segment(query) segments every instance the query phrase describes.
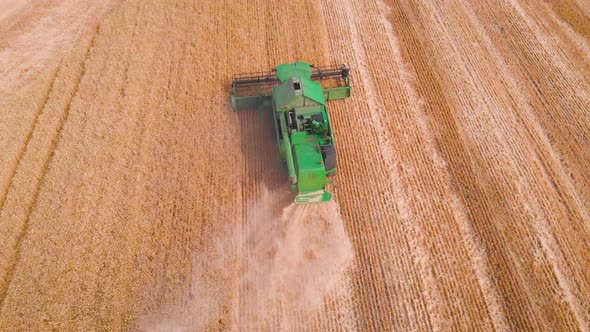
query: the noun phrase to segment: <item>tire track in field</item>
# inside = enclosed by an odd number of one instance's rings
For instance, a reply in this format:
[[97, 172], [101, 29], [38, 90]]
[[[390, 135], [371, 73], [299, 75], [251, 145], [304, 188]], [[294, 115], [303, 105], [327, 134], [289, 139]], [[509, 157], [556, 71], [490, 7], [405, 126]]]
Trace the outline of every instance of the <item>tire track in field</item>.
[[[525, 116], [520, 118], [523, 123], [533, 123], [527, 128], [527, 134], [539, 147], [534, 150], [536, 162], [542, 167], [541, 172], [545, 181], [557, 195], [559, 208], [569, 215], [570, 224], [560, 232], [556, 232], [548, 221], [555, 217], [550, 216], [555, 207], [542, 200], [529, 200], [526, 206], [534, 220], [532, 224], [536, 237], [540, 240], [544, 253], [561, 289], [564, 294], [566, 302], [578, 323], [579, 327], [584, 330], [588, 330], [589, 309], [583, 298], [586, 281], [582, 273], [576, 271], [579, 260], [585, 258], [578, 253], [574, 255], [568, 255], [568, 251], [572, 246], [568, 241], [581, 241], [588, 236], [588, 213], [585, 207], [584, 200], [572, 182], [569, 174], [563, 169], [564, 163], [558, 153], [552, 147], [546, 133], [536, 119], [536, 114], [529, 108], [525, 106]], [[523, 18], [529, 30], [540, 39], [536, 41], [543, 48], [543, 53], [555, 61], [555, 56], [552, 52], [555, 46], [544, 40], [544, 36], [537, 33], [539, 27], [517, 2], [511, 2], [516, 12]], [[530, 188], [526, 183], [524, 191], [528, 191], [543, 184], [535, 181]], [[568, 75], [554, 79], [567, 85], [568, 81], [562, 79]], [[547, 108], [556, 103], [547, 98]], [[534, 48], [530, 43], [524, 47]], [[516, 98], [520, 98], [517, 88]], [[543, 94], [543, 90], [538, 90], [538, 94]], [[541, 215], [536, 211], [544, 211]], [[584, 126], [583, 120], [579, 125]], [[575, 231], [576, 227], [582, 230]], [[566, 234], [573, 231], [570, 236]], [[560, 70], [565, 69], [558, 66]]]
[[[359, 24], [353, 2], [346, 1], [343, 5], [351, 36], [351, 46], [358, 60], [356, 62], [360, 79], [366, 98], [372, 123], [379, 142], [379, 149], [381, 157], [387, 169], [388, 181], [393, 188], [404, 188], [401, 178], [396, 156], [388, 130], [376, 111], [385, 108], [375, 91], [379, 91], [370, 69], [366, 67], [370, 62], [360, 32], [357, 27]], [[431, 268], [432, 260], [424, 246], [424, 233], [420, 226], [411, 222], [412, 212], [405, 194], [402, 190], [393, 190], [385, 194], [395, 205], [406, 230], [411, 233], [405, 237], [414, 251], [413, 258], [421, 269], [422, 275], [420, 279], [422, 290], [428, 297], [426, 305], [428, 312], [428, 323], [432, 328], [437, 329], [442, 321], [437, 315], [440, 311], [436, 309], [443, 306], [443, 298], [435, 284]], [[392, 307], [391, 299], [388, 295], [385, 300]], [[384, 327], [391, 323], [384, 323]]]
[[85, 73], [87, 62], [90, 56], [91, 50], [93, 49], [95, 40], [99, 32], [100, 25], [97, 25], [91, 39], [82, 62], [79, 76], [78, 76], [71, 95], [64, 109], [55, 134], [52, 139], [47, 158], [39, 175], [38, 182], [32, 195], [32, 204], [27, 208], [25, 218], [17, 237], [14, 246], [14, 253], [11, 259], [6, 272], [2, 279], [3, 283], [0, 286], [0, 316], [1, 316], [9, 287], [13, 278], [15, 269], [21, 257], [20, 251], [23, 239], [28, 232], [30, 217], [35, 206], [39, 195], [55, 153], [57, 147], [62, 135], [62, 131], [69, 116], [71, 104], [73, 100], [77, 95], [80, 83]]
[[[387, 44], [386, 27], [375, 24], [369, 24], [361, 20], [359, 24], [367, 27], [362, 34], [368, 40], [379, 40], [379, 42], [368, 42], [363, 45], [374, 56], [366, 59], [371, 67], [369, 74], [376, 78], [381, 78], [380, 83], [374, 87], [381, 98], [386, 111], [379, 109], [373, 109], [387, 125], [387, 132], [390, 138], [395, 137], [396, 146], [395, 151], [399, 161], [400, 168], [405, 171], [398, 174], [404, 187], [407, 200], [411, 203], [411, 214], [403, 225], [408, 237], [416, 236], [408, 241], [412, 248], [413, 241], [421, 241], [428, 257], [418, 257], [421, 253], [410, 249], [404, 256], [413, 258], [420, 267], [416, 275], [426, 279], [425, 283], [441, 296], [438, 300], [435, 294], [426, 298], [426, 304], [431, 311], [436, 309], [435, 328], [445, 329], [454, 324], [466, 327], [470, 324], [491, 324], [487, 315], [485, 302], [482, 298], [478, 280], [469, 261], [469, 252], [463, 245], [464, 240], [459, 235], [461, 230], [456, 219], [464, 208], [450, 200], [449, 188], [436, 179], [445, 176], [445, 164], [436, 149], [428, 135], [427, 121], [419, 116], [425, 114], [418, 109], [420, 102], [407, 86], [412, 80], [411, 76], [404, 76], [403, 62]], [[356, 12], [366, 12], [368, 16], [378, 18], [375, 6], [368, 5], [364, 8], [357, 8]], [[469, 276], [466, 286], [460, 286], [456, 281], [461, 275]], [[389, 68], [396, 75], [387, 75], [376, 68]], [[475, 310], [464, 305], [464, 301], [473, 303]], [[462, 316], [471, 316], [469, 320], [457, 319]], [[462, 297], [463, 301], [453, 301], [458, 296]], [[450, 258], [455, 256], [461, 257], [461, 261]], [[428, 289], [424, 293], [428, 294]]]
[[11, 186], [18, 169], [20, 167], [22, 159], [29, 144], [33, 135], [33, 133], [38, 124], [39, 118], [45, 109], [50, 95], [53, 90], [54, 84], [58, 76], [61, 66], [61, 62], [55, 69], [51, 77], [49, 86], [40, 103], [40, 105], [36, 112], [28, 133], [22, 146], [18, 153], [17, 158], [15, 164], [10, 173], [6, 186], [3, 191], [0, 197], [0, 214], [3, 208]]
[[[415, 88], [416, 78], [409, 69], [400, 52], [400, 47], [391, 25], [386, 16], [389, 9], [384, 3], [378, 2], [381, 19], [387, 37], [394, 62], [401, 78], [401, 84], [407, 96], [408, 107], [412, 112], [412, 117], [415, 121], [421, 140], [420, 144], [428, 163], [432, 163], [430, 172], [441, 178], [441, 195], [448, 200], [449, 207], [449, 213], [456, 222], [457, 231], [463, 236], [459, 243], [465, 244], [465, 254], [472, 261], [472, 266], [464, 267], [476, 275], [473, 281], [479, 284], [480, 290], [483, 294], [476, 295], [485, 297], [485, 304], [488, 308], [490, 314], [495, 314], [492, 318], [496, 326], [503, 327], [508, 326], [500, 303], [500, 297], [497, 291], [493, 286], [486, 271], [489, 265], [486, 261], [485, 252], [479, 243], [479, 238], [472, 226], [472, 222], [467, 216], [466, 207], [459, 198], [457, 193], [451, 185], [451, 177], [446, 163], [433, 138], [433, 134], [428, 122], [423, 103], [418, 96]], [[435, 276], [436, 282], [442, 291], [451, 285], [446, 285], [440, 280], [440, 276]], [[440, 259], [433, 259], [432, 267], [443, 263]], [[464, 308], [459, 307], [454, 310], [464, 310]], [[443, 295], [446, 302], [449, 296]], [[428, 229], [422, 231], [429, 235]], [[462, 314], [460, 311], [454, 314]], [[431, 256], [437, 257], [436, 253]], [[463, 250], [458, 249], [458, 253]], [[483, 267], [483, 270], [477, 269]]]
[[[517, 187], [511, 190], [507, 188], [502, 190], [508, 195], [512, 192], [527, 192], [527, 180], [529, 171], [516, 165], [521, 164], [527, 165], [530, 163], [523, 157], [531, 152], [519, 142], [526, 142], [525, 135], [516, 133], [509, 128], [517, 128], [523, 125], [509, 112], [502, 112], [496, 105], [500, 106], [503, 105], [508, 96], [506, 92], [502, 91], [501, 86], [485, 79], [481, 79], [484, 85], [475, 87], [487, 92], [483, 94], [485, 105], [492, 105], [494, 111], [490, 114], [495, 124], [498, 139], [505, 142], [501, 145], [504, 151], [517, 150], [512, 155], [512, 159], [515, 163], [508, 167], [517, 171], [519, 175], [517, 183]], [[488, 53], [489, 51], [481, 49], [481, 46], [470, 51], [466, 46], [467, 42], [461, 42], [464, 40], [473, 42], [474, 37], [462, 35], [463, 31], [453, 26], [447, 34], [449, 35], [460, 34], [456, 41], [457, 48], [465, 54], [475, 57], [477, 51]], [[518, 273], [518, 277], [521, 281], [523, 289], [527, 290], [527, 295], [526, 302], [535, 304], [535, 298], [538, 294], [530, 284], [526, 280], [526, 270], [519, 268], [519, 264], [515, 264], [515, 269]], [[490, 77], [490, 70], [493, 70], [493, 66], [479, 66], [467, 58], [464, 62], [468, 65], [474, 74], [474, 78], [477, 79], [477, 74], [481, 77]], [[535, 232], [531, 230], [529, 224], [535, 217], [532, 215], [525, 215], [522, 219], [520, 228], [530, 234], [530, 236], [534, 236]], [[539, 317], [536, 322], [540, 321], [544, 324], [549, 324], [545, 317]], [[455, 13], [460, 13], [462, 9], [458, 8], [452, 8], [448, 11]], [[523, 204], [529, 204], [531, 200], [516, 199]], [[535, 305], [536, 310], [543, 311], [541, 306]], [[528, 251], [528, 247], [525, 242], [524, 249]], [[509, 98], [508, 105], [514, 103]], [[518, 141], [517, 137], [523, 137], [522, 141]], [[447, 11], [446, 15], [452, 17]], [[519, 106], [513, 106], [518, 110]], [[535, 188], [528, 188], [529, 191]], [[478, 45], [483, 44], [479, 41]], [[444, 5], [440, 7], [444, 9]], [[479, 36], [475, 34], [472, 36]]]
[[[471, 77], [477, 80], [477, 75], [490, 77], [490, 72], [493, 72], [494, 66], [482, 67], [473, 64], [471, 59], [476, 58], [481, 58], [481, 55], [477, 56], [477, 51], [481, 52], [480, 47], [473, 49], [473, 51], [466, 49], [466, 45], [469, 45], [468, 42], [462, 43], [463, 40], [470, 41], [475, 45], [486, 44], [479, 42], [477, 44], [473, 42], [474, 36], [478, 36], [482, 34], [475, 34], [472, 36], [466, 36], [459, 37], [457, 41], [455, 41], [457, 48], [464, 54], [470, 55], [470, 58], [466, 58], [463, 62], [473, 67]], [[499, 139], [504, 140], [508, 143], [504, 145], [504, 149], [516, 149], [517, 151], [513, 155], [513, 160], [519, 164], [522, 164], [523, 160], [523, 154], [526, 155], [531, 153], [530, 149], [526, 149], [518, 140], [510, 139], [515, 138], [522, 137], [526, 143], [526, 135], [511, 133], [504, 133], [500, 131], [497, 134]], [[485, 85], [476, 87], [486, 92], [483, 94], [486, 98], [485, 102], [489, 105], [503, 105], [502, 101], [507, 99], [508, 96], [498, 87], [494, 88], [497, 84], [493, 84], [486, 79], [481, 80]], [[518, 188], [513, 188], [518, 190], [519, 196], [527, 192], [539, 192], [540, 187], [530, 187], [526, 181], [531, 179], [528, 175], [530, 171], [524, 170], [515, 163], [508, 167], [518, 171], [519, 175]], [[513, 128], [517, 128], [523, 125], [508, 112], [502, 112], [495, 107], [490, 110], [494, 110], [492, 119], [497, 123], [498, 128], [506, 127], [510, 129], [509, 124], [513, 123]], [[515, 269], [520, 271], [519, 279], [521, 279], [523, 284], [523, 288], [528, 290], [531, 293], [526, 301], [536, 304], [535, 297], [539, 295], [526, 281], [526, 270], [523, 269], [519, 269], [519, 264], [515, 264]], [[529, 215], [528, 217], [525, 215], [521, 222], [525, 230], [532, 235], [539, 232], [529, 231], [528, 223], [533, 219], [538, 220], [537, 216]], [[453, 8], [449, 10], [460, 17], [459, 21], [463, 21], [463, 15], [460, 14], [462, 9], [460, 8]], [[449, 32], [445, 32], [445, 35], [453, 36], [459, 28], [455, 28], [453, 24]], [[428, 11], [435, 13], [438, 9], [436, 8], [428, 8]], [[510, 195], [511, 190], [505, 189], [503, 191]], [[524, 205], [529, 203], [534, 205], [535, 202], [522, 202]], [[526, 250], [529, 249], [527, 243], [523, 242]], [[538, 310], [542, 311], [542, 306], [535, 306]], [[446, 17], [452, 18], [448, 11], [445, 16]], [[488, 54], [489, 50], [484, 50], [484, 54]], [[517, 220], [522, 218], [517, 219], [518, 214], [513, 215]], [[439, 6], [438, 8], [442, 9], [446, 6]], [[524, 158], [525, 165], [529, 164]], [[458, 34], [465, 33], [465, 29]], [[512, 105], [514, 101], [507, 103]], [[468, 133], [470, 130], [462, 130]], [[510, 96], [512, 100], [515, 96]], [[506, 298], [510, 300], [510, 296]], [[517, 259], [520, 257], [513, 257]], [[546, 324], [548, 320], [545, 319]], [[518, 198], [516, 201], [520, 201]], [[530, 199], [525, 201], [531, 201]], [[512, 316], [509, 312], [508, 314]]]
[[[425, 28], [427, 30], [422, 33], [423, 36], [433, 36], [431, 38], [435, 39], [437, 35], [447, 36], [451, 36], [453, 35], [452, 31], [446, 31], [447, 27], [440, 25], [444, 24], [445, 20], [440, 17], [449, 17], [448, 14], [446, 15], [440, 13], [439, 10], [442, 6], [437, 7], [435, 6], [429, 6], [425, 4], [426, 7], [415, 6], [414, 10], [423, 12], [417, 15], [426, 15], [418, 18], [419, 21], [425, 21], [423, 27], [416, 28], [420, 31]], [[430, 54], [434, 53], [435, 64], [440, 61], [441, 62], [442, 72], [448, 71], [448, 68], [453, 68], [453, 65], [463, 63], [464, 61], [459, 60], [459, 54], [455, 54], [457, 50], [462, 45], [456, 45], [446, 38], [441, 41], [437, 39], [434, 50], [435, 51], [426, 49], [425, 54]], [[456, 125], [453, 122], [453, 118], [451, 115], [450, 119], [445, 120], [446, 117], [442, 117], [444, 122], [449, 122], [448, 126], [452, 129], [444, 129], [447, 130], [451, 130], [452, 134], [452, 130], [456, 130], [459, 140], [463, 140], [462, 135], [470, 132], [466, 129], [461, 127], [460, 123]], [[460, 105], [464, 105], [471, 106], [474, 108], [480, 107], [485, 109], [483, 105], [485, 105], [482, 101], [478, 100], [470, 101], [468, 98], [471, 97], [467, 95], [463, 97], [464, 99], [460, 100]], [[444, 86], [448, 87], [452, 91], [454, 90], [459, 91], [465, 90], [462, 85], [458, 86], [454, 86], [453, 82], [445, 82], [443, 79]], [[473, 80], [477, 80], [477, 77], [473, 77], [474, 74], [465, 69], [458, 74], [464, 77]], [[496, 252], [495, 248], [492, 248], [492, 253], [490, 256], [491, 260], [495, 258], [496, 262], [503, 260], [498, 258]], [[482, 214], [482, 211], [476, 209], [474, 215], [473, 213], [471, 217], [480, 218], [482, 217], [477, 216]], [[459, 150], [459, 157], [461, 161], [464, 158], [465, 152]], [[448, 54], [448, 59], [446, 56], [436, 55], [436, 51], [445, 52], [442, 54]], [[440, 112], [449, 112], [443, 109], [441, 110], [434, 111], [436, 116], [438, 117]], [[465, 173], [463, 170], [459, 169], [457, 174], [470, 174], [469, 170]], [[442, 136], [442, 138], [451, 142], [453, 141], [453, 138], [450, 139], [446, 136]], [[406, 6], [404, 12], [411, 12], [413, 11]], [[452, 94], [449, 94], [450, 102], [457, 102], [456, 100], [452, 101]], [[447, 50], [443, 51], [437, 50], [443, 47], [447, 47]], [[474, 119], [476, 123], [482, 123], [481, 119]], [[455, 167], [462, 167], [461, 162], [457, 165], [455, 161]], [[451, 161], [456, 160], [458, 156], [452, 156]], [[469, 104], [478, 102], [477, 106], [473, 106]], [[485, 131], [486, 129], [478, 128], [477, 131]], [[500, 295], [500, 300], [503, 301], [504, 297]], [[454, 148], [447, 148], [453, 152]], [[471, 193], [467, 192], [467, 199]], [[438, 72], [436, 70], [432, 70], [432, 69], [428, 71]], [[492, 279], [492, 281], [496, 281], [499, 279]], [[448, 95], [448, 90], [444, 90]], [[481, 181], [485, 181], [485, 178], [480, 180]], [[479, 156], [470, 156], [476, 158]], [[493, 226], [491, 231], [494, 232]], [[436, 66], [432, 67], [432, 68], [436, 69]], [[480, 94], [475, 94], [476, 97]], [[432, 99], [437, 100], [437, 97]], [[459, 128], [458, 130], [452, 128]], [[469, 156], [469, 150], [467, 150], [468, 154]], [[459, 107], [456, 104], [455, 107]], [[450, 145], [455, 145], [453, 144], [447, 144]], [[428, 37], [426, 39], [428, 42]], [[441, 117], [444, 113], [440, 115]], [[436, 102], [433, 104], [436, 105]], [[475, 196], [478, 197], [479, 195]]]
[[[131, 7], [132, 27], [123, 33], [128, 33], [128, 41], [122, 49], [122, 55], [118, 62], [121, 66], [117, 76], [112, 78], [114, 82], [120, 76], [120, 87], [116, 83], [112, 85], [114, 112], [109, 114], [104, 110], [99, 110], [101, 123], [107, 123], [108, 115], [121, 114], [129, 112], [126, 106], [133, 103], [128, 100], [134, 97], [127, 92], [132, 83], [130, 79], [130, 72], [133, 51], [138, 43], [138, 35], [140, 31], [140, 20], [144, 15], [141, 1], [135, 1]], [[113, 279], [117, 280], [119, 285], [119, 293], [122, 298], [130, 298], [132, 289], [129, 279], [136, 276], [130, 273], [127, 278], [118, 279], [112, 276], [112, 265], [104, 264], [97, 270], [95, 285], [98, 295], [92, 303], [98, 312], [95, 317], [95, 325], [106, 329], [113, 322], [111, 310], [118, 310], [121, 316], [128, 315], [129, 308], [116, 307], [109, 303], [110, 297], [111, 283]], [[129, 136], [134, 142], [130, 147], [137, 146], [139, 151], [145, 137], [144, 133], [148, 120], [148, 116], [138, 116], [128, 113], [127, 119], [139, 118], [141, 122], [137, 131], [129, 132]], [[131, 225], [127, 227], [125, 235], [132, 239], [126, 238], [127, 248], [130, 252], [138, 251], [134, 236], [138, 225]], [[100, 194], [95, 202], [95, 206], [107, 206], [114, 210], [117, 206], [117, 197]], [[120, 236], [115, 229], [111, 229], [111, 237], [103, 238], [101, 242], [106, 243], [106, 247], [115, 247]], [[137, 206], [129, 203], [129, 207], [116, 216], [126, 221], [132, 213], [137, 212]], [[125, 164], [129, 164], [130, 169], [140, 165], [135, 154], [132, 158], [122, 154], [120, 158], [125, 158]], [[137, 187], [132, 186], [121, 189], [125, 197], [137, 197]], [[105, 61], [104, 66], [109, 66], [108, 56], [119, 56], [117, 52], [110, 53], [105, 59], [102, 54], [99, 53], [91, 59], [98, 61]], [[106, 257], [105, 260], [114, 261], [117, 257], [112, 257], [110, 252], [100, 252], [96, 251], [96, 257]], [[85, 108], [78, 103], [75, 107], [84, 111], [83, 118], [87, 113], [96, 111], [91, 108]], [[118, 258], [118, 263], [121, 269], [128, 263], [124, 258]], [[115, 187], [117, 183], [114, 179], [106, 182], [108, 186]], [[107, 220], [99, 211], [96, 215], [97, 219]], [[150, 107], [146, 106], [142, 108], [143, 113], [150, 111]], [[128, 141], [119, 141], [120, 146], [126, 146]], [[116, 124], [110, 122], [110, 128], [116, 128]], [[100, 35], [102, 42], [109, 37]], [[125, 177], [126, 173], [122, 170], [119, 175]], [[153, 290], [156, 294], [162, 288]], [[101, 51], [101, 45], [96, 48]], [[105, 75], [103, 70], [100, 75]], [[83, 84], [87, 88], [88, 84]], [[97, 249], [101, 247], [97, 244]], [[84, 130], [80, 132], [88, 132]]]
[[[461, 133], [450, 111], [453, 107], [449, 98], [445, 93], [444, 84], [429, 56], [428, 41], [424, 39], [424, 32], [420, 21], [413, 9], [406, 4], [399, 4], [397, 9], [390, 14], [403, 39], [401, 43], [405, 51], [405, 58], [409, 59], [418, 77], [418, 86], [420, 93], [427, 101], [425, 106], [429, 114], [433, 119], [433, 125], [438, 134], [433, 139], [441, 145], [440, 152], [448, 162], [442, 173], [442, 182], [446, 184], [452, 204], [459, 204], [460, 208], [454, 208], [455, 218], [472, 266], [482, 292], [490, 316], [495, 327], [500, 330], [504, 330], [509, 327], [504, 310], [504, 302], [498, 288], [491, 263], [488, 255], [489, 249], [485, 244], [474, 224], [472, 206], [467, 207], [461, 199], [461, 194], [465, 195], [467, 203], [470, 196], [480, 197], [471, 193], [471, 189], [465, 187], [464, 181], [474, 182], [471, 178], [464, 179], [465, 175], [471, 173], [464, 170], [469, 167], [464, 156], [469, 149], [462, 141]], [[446, 144], [447, 140], [454, 144]]]
[[[187, 88], [187, 77], [194, 77], [195, 57], [186, 53], [189, 43], [186, 37], [194, 40], [195, 22], [185, 22], [193, 13], [185, 8], [180, 9], [166, 3], [134, 1], [123, 6], [109, 22], [93, 60], [93, 73], [104, 78], [98, 89], [100, 98], [107, 106], [102, 109], [96, 101], [85, 100], [75, 105], [76, 109], [84, 110], [94, 127], [80, 132], [82, 136], [92, 136], [95, 130], [109, 138], [96, 141], [95, 155], [86, 164], [107, 166], [90, 168], [89, 176], [79, 181], [90, 186], [81, 190], [80, 202], [94, 212], [89, 218], [99, 233], [108, 234], [97, 241], [93, 234], [84, 235], [86, 246], [92, 248], [95, 257], [90, 262], [96, 282], [93, 287], [101, 296], [91, 303], [104, 330], [116, 323], [121, 326], [141, 308], [160, 305], [175, 291], [177, 281], [171, 278], [172, 274], [184, 275], [192, 264], [183, 264], [185, 252], [178, 245], [191, 233], [189, 213], [194, 206], [201, 206], [196, 198], [188, 207], [186, 196], [191, 184], [190, 172], [181, 171], [193, 151], [178, 152], [191, 136], [183, 124], [195, 124], [189, 119], [182, 119], [195, 106], [186, 104], [188, 96], [194, 91], [204, 91], [198, 87]], [[92, 75], [83, 84], [81, 95], [88, 94], [92, 87]], [[108, 72], [97, 70], [96, 65], [104, 60], [108, 62]], [[136, 259], [145, 259], [146, 250], [152, 257], [138, 268]], [[77, 121], [69, 129], [79, 128], [84, 122], [77, 111]], [[84, 193], [97, 192], [95, 202], [83, 197]], [[204, 170], [201, 163], [191, 163], [190, 170]], [[116, 151], [118, 158], [113, 161], [109, 155]], [[81, 144], [75, 140], [70, 147]], [[199, 192], [193, 191], [195, 197], [201, 196]], [[146, 74], [151, 81], [145, 84]], [[149, 295], [142, 292], [149, 288]], [[122, 222], [130, 225], [121, 227]]]
[[590, 40], [590, 25], [587, 24], [590, 17], [585, 17], [584, 8], [576, 3], [577, 0], [543, 0], [539, 1], [543, 7], [549, 5], [553, 8], [554, 13], [558, 15], [563, 20], [577, 33]]
[[[551, 5], [545, 2], [541, 2], [540, 5], [543, 9], [543, 15], [540, 19], [540, 24], [548, 24], [552, 22], [557, 26], [556, 30], [556, 35], [560, 33], [563, 37], [559, 38], [561, 39], [560, 46], [567, 49], [571, 52], [574, 53], [569, 56], [570, 61], [577, 64], [581, 70], [585, 70], [585, 77], [590, 77], [590, 46], [585, 38], [573, 29], [571, 25], [557, 14]], [[546, 18], [547, 16], [551, 20], [544, 20], [541, 18]], [[536, 1], [533, 5], [537, 5]]]
[[[518, 86], [513, 77], [507, 70], [508, 66], [504, 58], [498, 51], [488, 34], [483, 30], [483, 26], [473, 11], [472, 4], [468, 4], [464, 8], [470, 21], [477, 31], [477, 35], [482, 38], [488, 51], [494, 58], [498, 65], [496, 66], [509, 90], [512, 93], [524, 114], [517, 111], [515, 115], [525, 127], [527, 135], [531, 142], [535, 142], [537, 146], [535, 150], [536, 161], [543, 166], [545, 177], [559, 196], [569, 213], [574, 218], [579, 217], [585, 220], [590, 220], [585, 210], [581, 197], [565, 171], [559, 153], [551, 143], [537, 118], [536, 114], [527, 102], [522, 90]], [[578, 311], [577, 317], [580, 311], [580, 304], [572, 292], [572, 286], [568, 278], [563, 277], [564, 273], [553, 264], [553, 269], [564, 292], [567, 300], [574, 311]], [[549, 237], [544, 248], [548, 250], [558, 248], [556, 239]], [[546, 224], [539, 234], [553, 234]], [[574, 208], [570, 208], [568, 202], [574, 202]], [[557, 253], [550, 253], [549, 257], [556, 257]], [[555, 264], [556, 260], [551, 258], [550, 263]], [[581, 326], [587, 330], [588, 326], [584, 326], [583, 320]]]
[[[345, 148], [341, 149], [342, 160], [349, 160], [339, 166], [344, 186], [337, 191], [345, 213], [344, 217], [352, 223], [347, 224], [357, 252], [359, 268], [363, 271], [354, 275], [355, 298], [362, 299], [355, 310], [359, 328], [384, 329], [391, 326], [409, 326], [415, 329], [432, 329], [428, 305], [417, 262], [411, 253], [407, 230], [402, 222], [393, 192], [404, 189], [394, 187], [388, 180], [391, 174], [384, 158], [380, 138], [385, 137], [391, 143], [392, 138], [389, 132], [377, 132], [372, 123], [372, 112], [384, 113], [368, 102], [372, 101], [381, 106], [378, 95], [364, 79], [370, 80], [377, 75], [371, 71], [367, 49], [371, 43], [360, 36], [367, 32], [361, 32], [363, 23], [360, 17], [350, 17], [356, 12], [365, 12], [365, 9], [350, 9], [338, 2], [327, 1], [324, 5], [326, 11], [331, 10], [332, 20], [328, 22], [328, 33], [334, 38], [330, 42], [330, 50], [337, 61], [349, 64], [352, 69], [353, 98], [345, 103], [335, 102], [329, 106], [335, 124], [343, 134], [348, 130], [359, 130], [359, 121], [365, 122], [357, 135], [336, 135], [340, 145]], [[350, 23], [354, 18], [359, 25], [354, 32]], [[370, 33], [367, 39], [375, 38]], [[402, 167], [397, 161], [395, 167]], [[384, 128], [383, 118], [379, 119]], [[399, 255], [401, 250], [407, 255]]]
[[[590, 118], [585, 110], [590, 106], [590, 81], [580, 73], [574, 70], [575, 66], [554, 40], [546, 37], [550, 33], [537, 23], [518, 1], [509, 1], [508, 8], [500, 7], [499, 12], [497, 4], [487, 3], [490, 11], [494, 11], [494, 17], [498, 20], [515, 20], [513, 31], [516, 34], [502, 42], [512, 49], [526, 78], [532, 84], [529, 88], [536, 98], [531, 98], [535, 108], [540, 108], [537, 113], [543, 127], [548, 133], [565, 158], [562, 162], [569, 169], [570, 175], [577, 183], [586, 207], [590, 201], [590, 183], [586, 174], [582, 171], [584, 163], [590, 160], [590, 150], [583, 148], [587, 139], [587, 134], [590, 130]], [[545, 67], [541, 74], [532, 64]], [[531, 35], [535, 38], [523, 39], [521, 35]]]
[[[509, 326], [504, 310], [500, 293], [494, 282], [491, 272], [491, 267], [486, 248], [481, 237], [476, 230], [470, 217], [468, 209], [457, 191], [453, 188], [454, 176], [447, 165], [444, 155], [438, 147], [437, 142], [430, 127], [425, 111], [426, 105], [418, 104], [419, 94], [414, 87], [418, 85], [417, 78], [408, 67], [412, 66], [416, 71], [416, 65], [420, 66], [417, 70], [423, 70], [424, 63], [418, 63], [422, 57], [408, 54], [405, 56], [410, 59], [410, 63], [414, 62], [414, 64], [399, 64], [403, 77], [411, 77], [408, 88], [411, 98], [420, 106], [416, 107], [418, 115], [418, 126], [425, 137], [428, 144], [427, 149], [440, 170], [440, 175], [451, 204], [454, 217], [456, 221], [471, 262], [472, 268], [476, 276], [490, 316], [496, 329], [501, 330], [507, 330]], [[382, 15], [388, 36], [392, 45], [398, 45], [392, 26], [387, 17], [392, 13], [387, 4], [380, 2], [382, 9]], [[402, 32], [407, 34], [410, 39], [412, 45], [421, 45], [414, 28], [407, 21], [404, 26], [397, 27]], [[435, 81], [435, 94], [440, 87], [437, 79], [422, 78], [430, 82]], [[402, 52], [398, 51], [397, 59], [403, 59]]]

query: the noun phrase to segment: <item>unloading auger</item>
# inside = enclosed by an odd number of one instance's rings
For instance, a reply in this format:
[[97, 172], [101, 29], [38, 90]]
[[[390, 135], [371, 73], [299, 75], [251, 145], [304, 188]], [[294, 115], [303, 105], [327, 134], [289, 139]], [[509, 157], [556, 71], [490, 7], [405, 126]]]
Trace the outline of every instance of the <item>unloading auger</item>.
[[334, 175], [336, 171], [337, 157], [333, 132], [325, 103], [329, 100], [348, 98], [351, 93], [349, 78], [349, 68], [344, 65], [314, 66], [304, 62], [280, 64], [273, 71], [257, 73], [248, 73], [233, 75], [231, 103], [234, 111], [245, 109], [272, 110], [274, 117], [274, 125], [281, 158], [286, 162], [292, 190], [299, 191], [294, 202], [301, 204], [329, 201], [333, 196], [326, 190], [326, 183], [330, 183], [328, 177]]

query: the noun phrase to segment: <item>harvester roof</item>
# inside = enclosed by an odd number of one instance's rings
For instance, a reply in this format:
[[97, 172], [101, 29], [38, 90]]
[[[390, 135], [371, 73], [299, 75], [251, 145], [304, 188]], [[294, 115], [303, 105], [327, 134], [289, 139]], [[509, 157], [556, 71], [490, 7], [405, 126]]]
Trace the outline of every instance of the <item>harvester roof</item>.
[[305, 62], [297, 62], [293, 63], [284, 63], [276, 67], [276, 74], [277, 78], [281, 81], [281, 83], [293, 77], [302, 77], [311, 78], [312, 73], [312, 69], [310, 64]]
[[276, 87], [274, 91], [275, 103], [276, 110], [283, 109], [291, 109], [295, 107], [299, 107], [315, 105], [325, 105], [325, 99], [321, 84], [311, 80], [312, 70], [310, 64], [303, 62], [298, 62], [294, 63], [286, 63], [276, 67], [276, 73], [277, 77], [281, 82], [280, 86]]

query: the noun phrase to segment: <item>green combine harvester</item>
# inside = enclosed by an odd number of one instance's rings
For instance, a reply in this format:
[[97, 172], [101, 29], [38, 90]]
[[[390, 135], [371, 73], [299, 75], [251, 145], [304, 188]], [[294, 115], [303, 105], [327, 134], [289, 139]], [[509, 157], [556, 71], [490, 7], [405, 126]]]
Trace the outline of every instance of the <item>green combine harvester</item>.
[[329, 201], [333, 196], [326, 190], [326, 184], [331, 182], [326, 178], [335, 174], [337, 157], [333, 132], [325, 102], [330, 100], [350, 97], [349, 70], [345, 65], [317, 67], [304, 62], [280, 64], [271, 72], [236, 74], [232, 83], [232, 94], [231, 101], [234, 112], [243, 109], [271, 110], [274, 116], [275, 130], [281, 158], [286, 162], [292, 190], [299, 191], [294, 202], [301, 204]]

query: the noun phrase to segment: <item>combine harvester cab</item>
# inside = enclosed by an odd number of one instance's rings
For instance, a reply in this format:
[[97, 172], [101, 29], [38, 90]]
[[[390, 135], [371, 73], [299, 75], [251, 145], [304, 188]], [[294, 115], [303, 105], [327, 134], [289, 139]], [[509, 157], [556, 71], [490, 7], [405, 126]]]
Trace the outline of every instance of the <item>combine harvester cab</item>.
[[328, 112], [325, 105], [327, 100], [346, 98], [350, 96], [349, 71], [346, 66], [332, 66], [316, 67], [304, 62], [280, 64], [273, 72], [235, 75], [232, 85], [232, 108], [236, 111], [243, 109], [273, 110], [275, 131], [281, 157], [286, 163], [292, 189], [299, 191], [294, 202], [301, 204], [329, 201], [333, 196], [326, 190], [326, 183], [330, 183], [327, 177], [335, 174], [337, 158], [334, 137]]

